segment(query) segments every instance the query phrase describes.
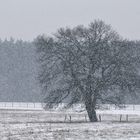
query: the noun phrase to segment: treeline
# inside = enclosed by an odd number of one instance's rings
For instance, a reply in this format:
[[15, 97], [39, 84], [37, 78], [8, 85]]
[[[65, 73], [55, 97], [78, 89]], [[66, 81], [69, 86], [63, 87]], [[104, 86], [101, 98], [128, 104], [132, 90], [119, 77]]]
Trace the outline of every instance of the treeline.
[[0, 41], [0, 101], [8, 101], [12, 102], [16, 101], [33, 102], [37, 102], [41, 101], [41, 96], [38, 84], [36, 79], [37, 75], [37, 66], [36, 59], [35, 48], [32, 42], [28, 42], [21, 40], [15, 40], [11, 38], [12, 39], [8, 40]]

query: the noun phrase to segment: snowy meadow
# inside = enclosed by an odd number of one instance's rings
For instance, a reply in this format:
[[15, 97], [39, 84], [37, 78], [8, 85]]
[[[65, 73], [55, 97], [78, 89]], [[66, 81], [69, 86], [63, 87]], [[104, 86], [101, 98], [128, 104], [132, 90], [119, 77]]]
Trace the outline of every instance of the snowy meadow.
[[20, 102], [20, 107], [14, 108], [8, 108], [1, 107], [0, 112], [0, 136], [1, 140], [66, 140], [83, 140], [87, 139], [96, 140], [110, 140], [114, 139], [125, 140], [140, 140], [140, 106], [136, 105], [134, 106], [129, 105], [122, 109], [115, 108], [114, 106], [105, 105], [107, 106], [103, 109], [97, 110], [98, 122], [94, 123], [90, 123], [88, 119], [86, 111], [83, 110], [82, 106], [75, 106], [69, 109], [63, 109], [59, 107], [52, 110], [47, 110], [39, 109], [39, 105], [34, 108], [31, 105], [25, 108], [20, 108], [24, 105]]

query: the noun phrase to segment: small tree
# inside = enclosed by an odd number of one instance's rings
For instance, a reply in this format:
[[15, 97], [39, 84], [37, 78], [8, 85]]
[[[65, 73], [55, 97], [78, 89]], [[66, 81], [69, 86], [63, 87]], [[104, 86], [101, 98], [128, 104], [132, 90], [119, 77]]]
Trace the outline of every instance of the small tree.
[[139, 82], [139, 78], [138, 71], [135, 66], [138, 59], [136, 54], [134, 50], [131, 46], [132, 42], [124, 40], [112, 29], [110, 25], [106, 25], [103, 21], [95, 21], [90, 24], [88, 28], [81, 26], [76, 27], [72, 29], [68, 28], [64, 29], [62, 28], [58, 30], [56, 34], [52, 37], [39, 36], [35, 41], [39, 55], [39, 61], [41, 66], [39, 78], [43, 91], [46, 96], [44, 100], [47, 107], [51, 107], [53, 105], [58, 104], [66, 100], [69, 106], [75, 103], [80, 102], [84, 103], [89, 117], [90, 121], [93, 122], [97, 121], [96, 110], [95, 112], [97, 103], [111, 103], [120, 104], [123, 100], [125, 95], [137, 89]]

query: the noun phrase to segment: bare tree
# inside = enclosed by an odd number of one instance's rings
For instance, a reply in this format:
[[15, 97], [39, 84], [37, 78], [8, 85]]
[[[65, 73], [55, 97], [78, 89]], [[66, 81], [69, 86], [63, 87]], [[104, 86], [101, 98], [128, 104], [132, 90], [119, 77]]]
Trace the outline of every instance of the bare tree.
[[97, 121], [96, 111], [96, 105], [99, 103], [113, 103], [118, 104], [122, 102], [125, 95], [137, 89], [139, 84], [139, 78], [138, 71], [136, 68], [136, 62], [139, 63], [137, 54], [135, 56], [134, 50], [131, 46], [131, 42], [123, 39], [113, 30], [110, 25], [106, 25], [103, 21], [95, 21], [90, 24], [88, 28], [82, 26], [78, 26], [72, 29], [68, 28], [64, 29], [64, 28], [59, 29], [56, 34], [52, 37], [39, 36], [35, 41], [39, 55], [39, 60], [41, 67], [39, 78], [43, 91], [46, 95], [45, 100], [46, 106], [50, 107], [53, 105], [58, 104], [64, 101], [67, 101], [69, 107], [70, 106], [75, 103], [80, 102], [84, 103], [89, 117], [90, 121], [93, 122]]

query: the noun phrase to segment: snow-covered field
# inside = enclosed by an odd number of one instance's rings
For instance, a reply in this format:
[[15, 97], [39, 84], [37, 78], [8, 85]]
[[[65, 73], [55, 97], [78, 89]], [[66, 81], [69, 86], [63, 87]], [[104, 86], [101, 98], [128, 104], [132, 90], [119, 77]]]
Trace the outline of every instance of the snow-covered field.
[[[85, 111], [81, 112], [80, 113], [77, 108], [75, 109], [63, 110], [59, 109], [51, 111], [37, 110], [22, 110], [0, 109], [0, 140], [66, 140], [103, 140], [140, 140], [140, 110], [134, 110], [130, 109], [120, 110], [119, 109], [113, 110], [97, 110], [97, 116], [101, 115], [102, 122], [90, 123], [88, 120], [87, 115]], [[122, 122], [120, 122], [120, 115], [122, 115]], [[126, 119], [128, 114], [128, 120]]]

